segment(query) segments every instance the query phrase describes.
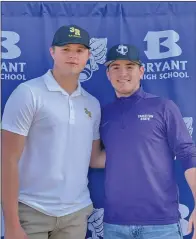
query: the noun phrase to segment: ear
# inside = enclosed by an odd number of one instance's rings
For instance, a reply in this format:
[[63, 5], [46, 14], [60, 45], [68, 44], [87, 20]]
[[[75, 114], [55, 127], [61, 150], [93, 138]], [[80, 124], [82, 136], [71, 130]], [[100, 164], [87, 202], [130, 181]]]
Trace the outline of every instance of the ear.
[[54, 55], [55, 49], [52, 47], [49, 48], [50, 54], [54, 60]]
[[140, 69], [140, 79], [142, 79], [145, 71], [144, 66], [141, 66]]
[[109, 68], [107, 66], [106, 73], [107, 77], [110, 82], [110, 77]]
[[88, 50], [88, 58], [90, 58], [91, 54], [92, 54], [90, 50]]

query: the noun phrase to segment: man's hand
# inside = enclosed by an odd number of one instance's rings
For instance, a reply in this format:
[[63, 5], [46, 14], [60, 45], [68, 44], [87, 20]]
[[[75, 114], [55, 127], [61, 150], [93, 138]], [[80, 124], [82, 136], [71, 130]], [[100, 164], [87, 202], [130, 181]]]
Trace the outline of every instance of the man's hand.
[[191, 168], [185, 171], [185, 176], [190, 188], [193, 195], [194, 200], [195, 204], [195, 207], [191, 215], [189, 220], [188, 231], [190, 234], [194, 229], [194, 233], [192, 239], [196, 239], [196, 167], [192, 167], [194, 168]]
[[19, 227], [13, 229], [13, 228], [11, 229], [5, 228], [5, 234], [4, 238], [7, 239], [28, 239], [28, 238], [27, 234], [26, 234], [21, 226], [17, 226]]
[[196, 239], [196, 205], [190, 217], [188, 227], [188, 234], [190, 234], [194, 229], [194, 233], [192, 239]]

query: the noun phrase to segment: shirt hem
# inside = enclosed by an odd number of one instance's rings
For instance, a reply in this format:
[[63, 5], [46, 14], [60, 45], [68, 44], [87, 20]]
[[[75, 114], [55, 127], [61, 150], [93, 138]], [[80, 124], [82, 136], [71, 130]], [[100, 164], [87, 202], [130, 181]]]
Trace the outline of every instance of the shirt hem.
[[112, 220], [104, 219], [104, 223], [119, 225], [165, 225], [169, 224], [178, 223], [180, 219], [181, 218], [169, 218], [167, 219], [159, 219], [143, 221], [137, 221], [133, 220], [123, 221]]
[[83, 209], [88, 206], [92, 205], [92, 201], [87, 201], [89, 202], [79, 204], [76, 206], [75, 206], [73, 210], [69, 210], [71, 209], [69, 208], [64, 209], [62, 206], [60, 209], [57, 210], [63, 212], [61, 213], [55, 213], [54, 211], [56, 210], [51, 211], [44, 209], [40, 208], [39, 206], [35, 206], [33, 202], [24, 201], [20, 199], [19, 198], [19, 202], [24, 204], [44, 214], [50, 216], [56, 217], [60, 217], [68, 215], [74, 213]]

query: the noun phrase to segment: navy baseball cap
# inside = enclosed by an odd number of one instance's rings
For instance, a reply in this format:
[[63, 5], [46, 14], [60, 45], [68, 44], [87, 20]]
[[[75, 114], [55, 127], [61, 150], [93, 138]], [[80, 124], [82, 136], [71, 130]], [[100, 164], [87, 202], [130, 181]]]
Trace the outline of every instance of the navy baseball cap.
[[67, 44], [79, 44], [83, 45], [87, 48], [90, 49], [89, 42], [90, 44], [90, 38], [88, 32], [80, 27], [76, 25], [69, 25], [67, 26], [63, 26], [58, 29], [55, 34], [53, 39], [52, 46], [63, 46]]
[[140, 61], [139, 52], [139, 51], [135, 46], [127, 44], [118, 44], [120, 45], [116, 45], [109, 49], [108, 53], [107, 54], [105, 65], [108, 67], [111, 63], [117, 60], [128, 60], [137, 64], [141, 66], [142, 66], [142, 62]]

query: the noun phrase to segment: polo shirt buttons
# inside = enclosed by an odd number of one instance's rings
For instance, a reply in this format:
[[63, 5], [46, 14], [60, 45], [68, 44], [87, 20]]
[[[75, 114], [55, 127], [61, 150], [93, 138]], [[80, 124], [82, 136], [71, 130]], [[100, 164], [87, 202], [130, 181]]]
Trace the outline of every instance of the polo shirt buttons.
[[68, 100], [69, 104], [69, 113], [70, 111], [69, 118], [69, 122], [70, 124], [74, 124], [75, 122], [75, 114], [72, 100], [69, 98], [69, 102]]

